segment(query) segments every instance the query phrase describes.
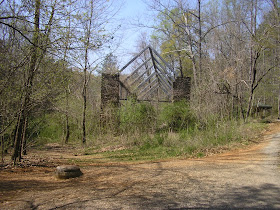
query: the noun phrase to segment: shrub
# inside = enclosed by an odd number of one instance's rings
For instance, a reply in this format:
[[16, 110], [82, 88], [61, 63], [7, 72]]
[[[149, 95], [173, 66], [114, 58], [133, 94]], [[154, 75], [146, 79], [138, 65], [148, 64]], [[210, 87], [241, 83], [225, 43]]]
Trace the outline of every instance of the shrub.
[[159, 121], [160, 125], [164, 125], [168, 128], [175, 131], [186, 129], [194, 128], [196, 124], [196, 119], [194, 115], [190, 109], [189, 104], [185, 101], [179, 101], [181, 102], [176, 102], [168, 104], [165, 104], [159, 114]]
[[151, 104], [142, 102], [137, 102], [137, 101], [133, 99], [128, 99], [123, 105], [120, 110], [120, 123], [121, 121], [120, 127], [123, 132], [133, 132], [137, 131], [144, 132], [153, 129], [155, 124], [156, 118], [156, 113], [154, 108]]

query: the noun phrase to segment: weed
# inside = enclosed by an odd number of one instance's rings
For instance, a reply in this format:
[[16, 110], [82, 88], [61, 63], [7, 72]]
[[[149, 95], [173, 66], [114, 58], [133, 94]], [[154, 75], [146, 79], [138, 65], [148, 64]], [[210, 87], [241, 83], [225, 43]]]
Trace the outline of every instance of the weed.
[[[98, 155], [106, 159], [131, 161], [142, 160], [150, 160], [167, 158], [181, 156], [190, 156], [194, 155], [200, 157], [207, 155], [208, 148], [213, 148], [223, 146], [229, 146], [237, 142], [245, 144], [247, 139], [259, 130], [264, 128], [265, 124], [251, 123], [245, 124], [237, 120], [222, 119], [215, 114], [206, 116], [202, 119], [198, 119], [187, 103], [184, 101], [159, 106], [157, 110], [150, 103], [140, 103], [133, 99], [128, 99], [119, 110], [113, 112], [109, 111], [105, 113], [109, 115], [107, 119], [119, 119], [118, 124], [120, 132], [114, 132], [115, 124], [106, 126], [102, 129], [97, 126], [93, 126], [94, 123], [99, 123], [99, 117], [88, 129], [88, 134], [87, 147], [83, 150], [82, 154], [87, 155]], [[63, 135], [62, 122], [58, 113], [53, 115], [47, 115], [45, 121], [47, 122], [40, 130], [39, 135], [41, 143], [56, 142], [61, 142]], [[72, 125], [72, 138], [79, 135], [79, 127], [76, 122], [76, 127]]]
[[206, 155], [202, 152], [199, 152], [197, 155], [197, 157], [201, 158], [205, 156]]
[[172, 104], [168, 104], [164, 105], [158, 116], [159, 120], [159, 123], [163, 125], [167, 125], [166, 128], [176, 131], [178, 131], [184, 129], [192, 129], [194, 128], [196, 123], [196, 119], [191, 110], [190, 109], [189, 104], [185, 101], [184, 100], [179, 102], [175, 102]]
[[138, 102], [133, 99], [128, 99], [123, 105], [120, 110], [120, 127], [122, 131], [122, 132], [126, 133], [137, 132], [137, 131], [145, 133], [153, 128], [156, 120], [156, 113], [154, 108], [151, 104], [142, 102]]

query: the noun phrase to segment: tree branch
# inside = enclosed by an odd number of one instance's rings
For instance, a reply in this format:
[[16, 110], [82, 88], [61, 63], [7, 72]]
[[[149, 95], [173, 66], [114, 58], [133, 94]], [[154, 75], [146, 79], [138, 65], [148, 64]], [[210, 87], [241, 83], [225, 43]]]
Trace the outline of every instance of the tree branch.
[[259, 84], [268, 73], [275, 68], [278, 64], [275, 65], [271, 67], [260, 77], [256, 83], [256, 84], [253, 88], [254, 91], [258, 86]]
[[0, 25], [1, 24], [5, 25], [11, 28], [16, 31], [23, 37], [31, 44], [36, 47], [37, 47], [31, 40], [18, 29], [15, 27], [7, 23], [0, 21]]

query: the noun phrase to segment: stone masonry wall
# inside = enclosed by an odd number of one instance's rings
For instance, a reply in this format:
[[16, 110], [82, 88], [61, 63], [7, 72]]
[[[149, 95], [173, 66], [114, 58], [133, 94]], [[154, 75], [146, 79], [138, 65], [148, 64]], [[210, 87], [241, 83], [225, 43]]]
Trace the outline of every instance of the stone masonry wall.
[[100, 122], [102, 127], [106, 130], [110, 130], [117, 133], [119, 129], [119, 116], [118, 112], [119, 104], [119, 86], [120, 84], [119, 79], [119, 75], [117, 74], [111, 75], [113, 74], [107, 74], [103, 73], [102, 75], [101, 84], [101, 105]]
[[101, 86], [101, 109], [103, 109], [108, 106], [112, 106], [117, 107], [119, 106], [119, 74], [112, 75], [103, 73], [102, 75]]
[[183, 99], [186, 99], [188, 101], [190, 100], [191, 82], [191, 78], [189, 77], [177, 77], [175, 81], [173, 83], [173, 101], [179, 101]]

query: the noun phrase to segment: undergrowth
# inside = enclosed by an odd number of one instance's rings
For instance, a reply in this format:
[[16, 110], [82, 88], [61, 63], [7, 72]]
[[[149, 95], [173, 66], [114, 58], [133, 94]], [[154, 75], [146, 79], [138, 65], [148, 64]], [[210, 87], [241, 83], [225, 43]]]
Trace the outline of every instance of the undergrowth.
[[[132, 99], [125, 102], [121, 108], [109, 119], [118, 121], [111, 124], [119, 125], [116, 132], [116, 126], [108, 126], [104, 129], [99, 126], [100, 119], [96, 115], [88, 128], [87, 144], [82, 155], [98, 155], [106, 159], [120, 161], [152, 160], [179, 157], [202, 157], [211, 152], [217, 151], [221, 148], [229, 148], [236, 145], [247, 144], [249, 139], [263, 129], [267, 125], [263, 123], [244, 123], [240, 120], [236, 119], [222, 119], [218, 116], [209, 114], [203, 121], [197, 117], [195, 113], [185, 101], [178, 102], [170, 104], [166, 104], [156, 107], [148, 103], [139, 103]], [[39, 138], [43, 143], [50, 142], [55, 142], [62, 143], [64, 136], [63, 121], [57, 115], [53, 117], [47, 115], [47, 122], [49, 126], [45, 125], [38, 134]], [[79, 135], [80, 129], [73, 119], [71, 122], [70, 144], [75, 144], [80, 143]]]
[[267, 125], [260, 123], [251, 123], [245, 124], [234, 121], [230, 121], [228, 122], [217, 122], [216, 126], [207, 127], [206, 129], [196, 129], [195, 131], [181, 130], [179, 132], [167, 131], [140, 138], [137, 145], [131, 145], [124, 149], [113, 151], [108, 151], [100, 153], [104, 158], [108, 158], [112, 160], [130, 161], [133, 160], [152, 160], [179, 157], [201, 157], [208, 155], [209, 151], [214, 152], [219, 152], [220, 149], [228, 149], [234, 146], [238, 146], [248, 144], [251, 138], [262, 130]]

